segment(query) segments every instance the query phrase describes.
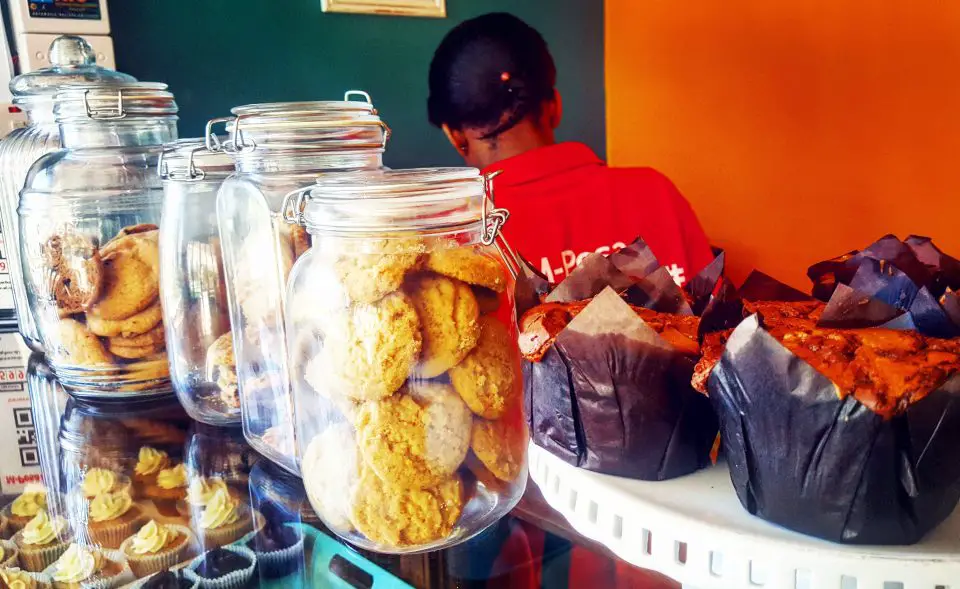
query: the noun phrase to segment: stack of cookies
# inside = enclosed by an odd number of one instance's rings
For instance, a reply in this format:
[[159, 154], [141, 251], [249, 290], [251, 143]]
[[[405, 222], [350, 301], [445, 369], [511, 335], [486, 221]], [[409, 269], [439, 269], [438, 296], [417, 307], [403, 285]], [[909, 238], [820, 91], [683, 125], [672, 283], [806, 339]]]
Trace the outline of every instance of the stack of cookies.
[[159, 254], [157, 226], [150, 223], [125, 227], [100, 248], [97, 240], [74, 232], [66, 232], [52, 236], [43, 244], [42, 251], [46, 290], [59, 318], [59, 332], [46, 338], [48, 343], [56, 342], [53, 350], [48, 350], [57, 369], [110, 369], [122, 364], [152, 360], [162, 360], [155, 369], [134, 375], [136, 379], [162, 378], [167, 375], [164, 328], [159, 297]]
[[301, 271], [335, 272], [347, 304], [318, 318], [323, 347], [303, 365], [304, 379], [322, 398], [323, 416], [300, 416], [301, 431], [320, 431], [308, 444], [302, 463], [305, 485], [313, 506], [329, 526], [342, 533], [358, 532], [383, 549], [431, 545], [450, 537], [473, 494], [518, 494], [522, 491], [527, 437], [520, 400], [519, 357], [515, 337], [511, 336], [512, 305], [500, 305], [500, 297], [508, 298], [504, 266], [492, 254], [474, 246], [461, 246], [447, 239], [433, 244], [415, 238], [365, 242], [366, 250], [380, 253], [347, 253], [341, 247], [333, 258], [319, 256]]

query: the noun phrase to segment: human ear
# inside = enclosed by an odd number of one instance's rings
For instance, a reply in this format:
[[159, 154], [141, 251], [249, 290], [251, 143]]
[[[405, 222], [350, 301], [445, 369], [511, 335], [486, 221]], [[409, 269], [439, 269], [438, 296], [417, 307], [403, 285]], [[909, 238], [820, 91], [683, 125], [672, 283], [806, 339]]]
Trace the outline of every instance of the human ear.
[[468, 141], [465, 133], [461, 130], [452, 129], [445, 122], [441, 127], [446, 137], [453, 147], [465, 157], [468, 152]]
[[563, 106], [562, 102], [562, 98], [558, 90], [554, 89], [553, 108], [549, 110], [551, 111], [549, 123], [553, 129], [556, 129], [559, 125], [562, 119]]

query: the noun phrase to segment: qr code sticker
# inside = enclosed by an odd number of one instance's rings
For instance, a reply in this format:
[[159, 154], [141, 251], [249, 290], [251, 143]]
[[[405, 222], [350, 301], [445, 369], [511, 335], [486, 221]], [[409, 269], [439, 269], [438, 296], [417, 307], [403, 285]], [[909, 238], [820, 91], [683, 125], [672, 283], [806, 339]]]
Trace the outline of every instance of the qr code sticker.
[[39, 454], [36, 446], [26, 446], [19, 449], [22, 466], [26, 467], [31, 466], [40, 466]]

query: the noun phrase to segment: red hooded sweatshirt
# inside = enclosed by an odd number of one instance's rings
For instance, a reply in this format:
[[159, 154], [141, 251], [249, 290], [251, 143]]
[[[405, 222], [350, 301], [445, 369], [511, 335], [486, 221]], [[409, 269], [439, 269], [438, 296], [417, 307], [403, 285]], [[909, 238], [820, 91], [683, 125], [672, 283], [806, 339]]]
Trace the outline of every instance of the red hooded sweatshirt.
[[707, 239], [690, 205], [665, 175], [650, 168], [610, 168], [583, 143], [567, 142], [535, 149], [490, 165], [483, 173], [502, 171], [493, 182], [496, 206], [508, 209], [511, 217], [504, 227], [504, 233], [512, 247], [552, 282], [560, 282], [591, 251], [609, 255], [641, 236], [651, 248], [661, 265], [667, 267], [676, 282], [682, 286], [713, 259]]

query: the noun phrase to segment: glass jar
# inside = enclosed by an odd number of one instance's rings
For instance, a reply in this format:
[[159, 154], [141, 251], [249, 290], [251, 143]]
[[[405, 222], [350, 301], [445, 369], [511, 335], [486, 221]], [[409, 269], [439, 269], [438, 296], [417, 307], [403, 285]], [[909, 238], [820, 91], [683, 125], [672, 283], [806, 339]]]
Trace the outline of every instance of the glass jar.
[[465, 540], [506, 514], [517, 502], [525, 488], [527, 441], [513, 296], [515, 261], [497, 251], [499, 229], [508, 214], [491, 206], [485, 180], [475, 168], [454, 168], [362, 172], [319, 178], [315, 186], [292, 193], [284, 203], [284, 218], [308, 229], [313, 245], [295, 264], [288, 281], [286, 324], [288, 354], [302, 472], [309, 500], [326, 525], [351, 543], [376, 551], [395, 553], [434, 550]]
[[59, 459], [60, 450], [59, 437], [60, 423], [69, 397], [57, 382], [42, 353], [34, 353], [29, 358], [26, 376], [27, 391], [29, 395], [38, 455], [44, 483], [50, 488], [58, 489], [60, 480]]
[[221, 259], [220, 240], [216, 216], [216, 194], [223, 181], [234, 169], [233, 160], [224, 151], [207, 151], [202, 140], [183, 140], [165, 147], [159, 168], [164, 190], [163, 212], [159, 239], [160, 253], [160, 291], [172, 383], [184, 408], [197, 420], [214, 425], [240, 424], [240, 404]]
[[[49, 67], [15, 77], [10, 83], [13, 104], [23, 110], [27, 118], [27, 126], [15, 129], [0, 142], [0, 225], [3, 241], [2, 251], [6, 254], [10, 285], [20, 331], [29, 347], [35, 351], [42, 350], [34, 319], [30, 314], [20, 261], [17, 210], [19, 195], [30, 167], [39, 157], [60, 148], [59, 130], [54, 118], [54, 96], [58, 90], [70, 84], [85, 83], [113, 83], [136, 82], [134, 77], [97, 66], [95, 52], [83, 38], [65, 34], [54, 39], [48, 53]], [[8, 306], [5, 293], [6, 285], [0, 282], [0, 316]]]
[[257, 451], [291, 471], [297, 473], [292, 408], [287, 371], [284, 325], [284, 294], [287, 275], [294, 261], [309, 247], [309, 238], [303, 228], [283, 223], [279, 211], [285, 194], [313, 183], [317, 175], [351, 170], [380, 168], [388, 132], [365, 92], [348, 92], [344, 101], [261, 104], [233, 108], [233, 117], [211, 121], [207, 128], [218, 122], [225, 122], [230, 135], [223, 147], [235, 157], [237, 172], [225, 181], [218, 194], [217, 205], [244, 431], [249, 442]]
[[127, 83], [110, 86], [74, 86], [57, 93], [55, 111], [64, 148], [40, 158], [30, 169], [19, 205], [22, 266], [30, 305], [46, 355], [58, 380], [69, 392], [79, 396], [117, 398], [171, 393], [159, 294], [159, 261], [158, 230], [163, 192], [156, 168], [162, 144], [176, 139], [177, 105], [164, 84]]

